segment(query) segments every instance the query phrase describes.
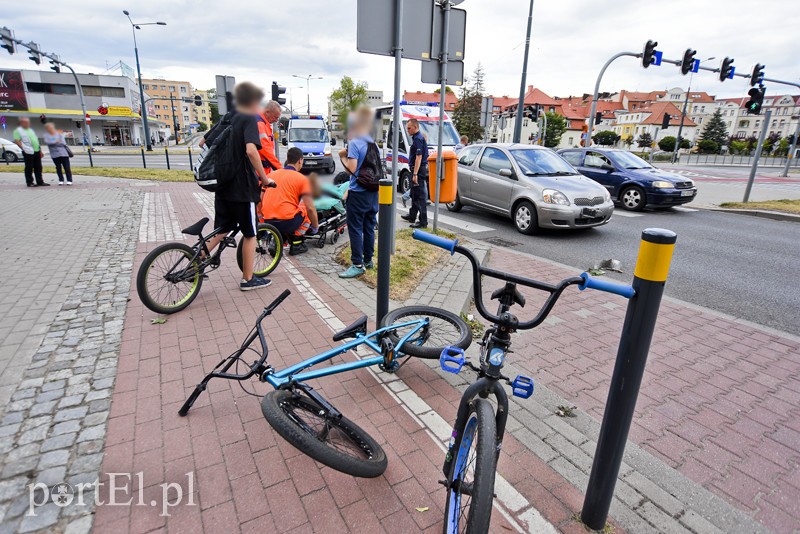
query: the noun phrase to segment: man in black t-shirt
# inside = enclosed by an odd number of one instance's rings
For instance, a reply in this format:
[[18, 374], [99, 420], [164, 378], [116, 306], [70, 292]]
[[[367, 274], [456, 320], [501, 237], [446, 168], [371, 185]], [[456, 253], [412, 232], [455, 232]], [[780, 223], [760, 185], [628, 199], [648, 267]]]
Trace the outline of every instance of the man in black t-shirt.
[[[232, 130], [229, 141], [231, 153], [238, 156], [238, 168], [235, 179], [215, 193], [215, 228], [224, 227], [229, 231], [238, 228], [243, 237], [242, 253], [243, 276], [239, 287], [243, 291], [265, 287], [272, 283], [269, 279], [253, 276], [253, 268], [255, 256], [257, 223], [256, 214], [256, 204], [260, 201], [261, 185], [268, 186], [274, 183], [265, 173], [258, 151], [261, 147], [256, 117], [260, 111], [260, 103], [264, 96], [263, 91], [250, 82], [241, 82], [234, 89], [235, 109], [226, 116], [230, 121]], [[222, 120], [204, 136], [201, 145], [212, 143], [221, 132]], [[210, 252], [224, 239], [224, 234], [220, 234], [207, 243]]]

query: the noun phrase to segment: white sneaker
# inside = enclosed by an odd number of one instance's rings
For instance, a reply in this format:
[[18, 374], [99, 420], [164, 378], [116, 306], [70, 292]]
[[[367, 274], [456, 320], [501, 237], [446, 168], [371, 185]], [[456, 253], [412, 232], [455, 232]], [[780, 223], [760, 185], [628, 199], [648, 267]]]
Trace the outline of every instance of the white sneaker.
[[70, 181], [65, 183], [68, 184], [66, 185], [72, 186], [73, 184], [74, 183]]
[[59, 181], [58, 184], [59, 186], [63, 186], [64, 184], [64, 182]]

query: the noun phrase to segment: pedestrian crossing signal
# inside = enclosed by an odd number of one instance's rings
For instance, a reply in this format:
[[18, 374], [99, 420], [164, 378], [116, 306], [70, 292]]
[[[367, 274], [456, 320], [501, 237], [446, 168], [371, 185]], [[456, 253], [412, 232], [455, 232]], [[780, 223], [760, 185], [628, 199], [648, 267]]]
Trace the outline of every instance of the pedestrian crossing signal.
[[757, 88], [755, 87], [751, 88], [748, 92], [750, 99], [745, 105], [746, 108], [750, 114], [760, 114], [760, 113], [765, 95], [766, 88], [762, 85]]

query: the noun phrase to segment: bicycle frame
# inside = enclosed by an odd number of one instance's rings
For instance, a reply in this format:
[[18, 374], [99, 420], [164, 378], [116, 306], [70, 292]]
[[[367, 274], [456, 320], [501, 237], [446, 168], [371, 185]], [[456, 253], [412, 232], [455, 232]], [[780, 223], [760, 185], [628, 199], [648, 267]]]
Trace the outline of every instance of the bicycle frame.
[[[202, 252], [206, 254], [206, 258], [198, 263], [200, 270], [212, 265], [215, 270], [219, 265], [219, 260], [223, 251], [228, 247], [225, 238], [218, 245], [216, 251], [212, 256], [206, 245], [209, 240], [222, 233], [227, 233], [227, 238], [233, 238], [238, 234], [238, 229], [227, 231], [220, 227], [215, 229], [204, 238], [200, 233], [197, 242], [193, 248], [195, 252], [189, 260], [190, 266], [201, 257]], [[179, 280], [185, 276], [194, 277], [196, 271], [185, 268], [177, 273], [173, 274], [173, 270], [177, 267], [182, 260], [178, 260], [166, 274], [165, 277], [172, 276]]]

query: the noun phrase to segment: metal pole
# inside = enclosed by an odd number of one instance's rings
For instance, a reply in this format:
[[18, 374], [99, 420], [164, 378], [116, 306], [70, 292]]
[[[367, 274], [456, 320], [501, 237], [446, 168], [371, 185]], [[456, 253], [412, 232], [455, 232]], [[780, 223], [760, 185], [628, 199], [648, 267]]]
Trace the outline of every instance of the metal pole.
[[680, 149], [682, 131], [687, 110], [693, 75], [693, 73], [691, 73], [688, 87], [684, 104], [682, 110], [679, 128], [674, 149], [673, 154], [671, 159], [671, 163], [676, 163], [679, 149]]
[[542, 114], [541, 114], [543, 118], [543, 126], [542, 135], [540, 136], [540, 140], [541, 146], [546, 146], [546, 135], [547, 123], [546, 110], [545, 112], [543, 108]]
[[642, 57], [642, 53], [622, 52], [611, 57], [604, 65], [601, 69], [596, 80], [591, 107], [591, 112], [588, 119], [588, 124], [586, 144], [587, 149], [591, 143], [592, 130], [594, 125], [594, 118], [596, 114], [597, 106], [597, 102], [599, 95], [599, 89], [602, 78], [605, 72], [612, 62], [621, 57], [628, 56], [637, 58]]
[[[395, 35], [394, 58], [394, 83], [393, 100], [392, 143], [393, 153], [391, 171], [393, 192], [397, 190], [398, 180], [398, 170], [397, 165], [399, 154], [399, 144], [400, 126], [402, 119], [400, 109], [401, 87], [402, 36], [403, 0], [395, 0], [395, 22], [394, 29]], [[395, 232], [396, 204], [393, 200], [391, 214], [391, 232], [390, 236], [391, 242], [391, 250], [394, 254], [395, 246]]]
[[673, 231], [651, 228], [643, 231], [632, 287], [636, 294], [629, 300], [605, 410], [580, 519], [591, 529], [599, 530], [604, 528], [612, 499], [641, 383], [677, 236]]
[[798, 122], [794, 135], [793, 141], [788, 154], [787, 153], [787, 158], [781, 177], [787, 177], [789, 169], [797, 147], [798, 141], [798, 137], [800, 137], [800, 119]]
[[766, 110], [764, 117], [764, 123], [761, 131], [759, 137], [751, 168], [747, 186], [744, 195], [743, 202], [748, 202], [757, 171], [759, 159], [761, 155], [766, 135], [770, 120], [771, 120], [772, 110]]
[[168, 149], [169, 148], [165, 146], [164, 151], [165, 149], [165, 154], [166, 160], [167, 170], [171, 170], [169, 156]]
[[653, 155], [654, 149], [656, 145], [657, 136], [659, 131], [659, 127], [656, 127], [653, 139], [652, 138], [651, 143], [648, 161], [652, 163], [653, 159]]
[[146, 164], [145, 151], [144, 147], [140, 147], [141, 151], [142, 160], [143, 164], [143, 168], [147, 169]]
[[[273, 134], [273, 142], [276, 159], [280, 160], [280, 123], [279, 121], [272, 124]], [[277, 137], [275, 134], [276, 130], [278, 133]]]
[[170, 92], [170, 100], [171, 110], [173, 121], [173, 130], [175, 138], [175, 144], [177, 147], [179, 141], [178, 134], [178, 125], [176, 112], [174, 104], [174, 96], [172, 92]]
[[390, 277], [391, 239], [385, 238], [392, 234], [392, 228], [394, 220], [392, 216], [392, 207], [394, 203], [394, 191], [392, 181], [384, 177], [379, 183], [379, 217], [378, 240], [377, 269], [377, 291], [376, 314], [376, 324], [380, 325], [383, 319], [388, 312], [389, 303]]
[[446, 100], [446, 89], [448, 62], [449, 33], [451, 5], [449, 0], [442, 0], [441, 5], [443, 12], [443, 28], [441, 48], [442, 52], [440, 60], [440, 74], [441, 78], [440, 93], [440, 101], [436, 166], [434, 205], [433, 230], [435, 233], [438, 228], [438, 216], [439, 210], [440, 190], [443, 173], [443, 138], [444, 111]]
[[513, 143], [520, 143], [522, 123], [522, 113], [524, 106], [524, 100], [526, 89], [527, 66], [529, 55], [530, 39], [532, 27], [532, 16], [534, 4], [534, 0], [531, 0], [530, 3], [527, 28], [524, 55], [519, 98], [515, 120], [515, 124], [513, 138]]
[[138, 45], [136, 39], [135, 26], [132, 25], [132, 29], [135, 48], [135, 55], [141, 104], [140, 107], [140, 115], [143, 123], [144, 133], [146, 144], [146, 151], [152, 151], [153, 149], [150, 140], [149, 126], [147, 117], [143, 87], [142, 77], [140, 67], [140, 63], [138, 51]]
[[306, 78], [307, 82], [307, 112], [310, 116], [310, 75]]
[[85, 103], [83, 91], [80, 82], [74, 69], [69, 65], [65, 63], [60, 63], [64, 66], [69, 69], [72, 74], [76, 84], [78, 93], [80, 100], [84, 123], [86, 131], [86, 136], [88, 141], [89, 147], [90, 165], [93, 166], [91, 159], [91, 152], [93, 148], [93, 144], [90, 125], [87, 121], [87, 109]]
[[190, 167], [189, 171], [193, 171], [193, 162], [191, 145], [188, 145], [188, 152]]

